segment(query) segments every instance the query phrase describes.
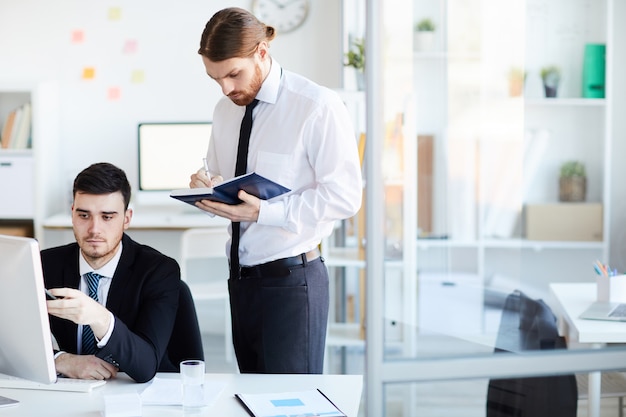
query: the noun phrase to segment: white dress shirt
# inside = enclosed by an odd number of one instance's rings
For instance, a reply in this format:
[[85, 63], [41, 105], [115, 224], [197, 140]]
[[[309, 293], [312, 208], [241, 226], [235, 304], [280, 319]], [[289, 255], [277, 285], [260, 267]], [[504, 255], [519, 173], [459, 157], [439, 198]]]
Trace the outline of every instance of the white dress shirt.
[[[296, 255], [313, 249], [332, 232], [335, 221], [354, 216], [361, 206], [362, 183], [355, 131], [348, 111], [338, 94], [299, 75], [283, 70], [274, 59], [270, 71], [256, 97], [260, 101], [253, 111], [253, 123], [248, 155], [247, 172], [255, 172], [289, 188], [291, 192], [267, 201], [262, 201], [257, 223], [242, 222], [239, 251], [240, 263], [249, 266]], [[234, 176], [240, 126], [246, 107], [236, 105], [227, 97], [223, 97], [214, 110], [213, 127], [207, 155], [210, 173], [229, 179]], [[225, 248], [229, 254], [230, 241]]]

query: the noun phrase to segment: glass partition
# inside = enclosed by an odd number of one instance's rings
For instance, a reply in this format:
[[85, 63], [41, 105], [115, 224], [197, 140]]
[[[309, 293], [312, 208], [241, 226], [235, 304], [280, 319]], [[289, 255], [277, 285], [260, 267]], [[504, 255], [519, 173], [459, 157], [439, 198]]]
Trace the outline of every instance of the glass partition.
[[[626, 369], [626, 334], [621, 323], [580, 319], [581, 313], [598, 298], [596, 269], [608, 265], [611, 155], [613, 101], [611, 97], [613, 1], [518, 0], [510, 2], [491, 0], [367, 1], [366, 132], [365, 164], [366, 184], [365, 289], [365, 362], [366, 386], [364, 416], [501, 415], [487, 412], [487, 405], [496, 403], [493, 390], [514, 391], [509, 387], [493, 388], [493, 380], [535, 381], [545, 393], [563, 389], [573, 395], [573, 403], [533, 401], [538, 410], [589, 415], [598, 416], [604, 405], [601, 378], [608, 376], [624, 377], [621, 373], [598, 372]], [[586, 169], [583, 189], [565, 182], [567, 164], [578, 161]], [[606, 52], [598, 62], [598, 49]], [[593, 73], [601, 66], [603, 77]]]

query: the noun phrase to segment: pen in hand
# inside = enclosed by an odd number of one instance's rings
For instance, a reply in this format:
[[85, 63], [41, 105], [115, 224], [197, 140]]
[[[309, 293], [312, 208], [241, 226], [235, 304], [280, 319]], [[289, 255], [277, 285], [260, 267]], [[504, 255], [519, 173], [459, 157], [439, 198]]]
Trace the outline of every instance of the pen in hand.
[[206, 158], [203, 158], [203, 164], [206, 175], [209, 180], [209, 185], [211, 185], [211, 176], [208, 165], [208, 162]]

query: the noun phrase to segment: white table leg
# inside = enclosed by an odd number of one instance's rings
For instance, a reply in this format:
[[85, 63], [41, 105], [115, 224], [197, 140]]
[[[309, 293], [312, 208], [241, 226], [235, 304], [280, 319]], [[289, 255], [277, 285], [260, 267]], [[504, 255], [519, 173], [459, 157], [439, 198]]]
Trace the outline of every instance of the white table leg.
[[590, 372], [588, 380], [588, 417], [600, 417], [600, 411], [601, 389], [601, 372]]

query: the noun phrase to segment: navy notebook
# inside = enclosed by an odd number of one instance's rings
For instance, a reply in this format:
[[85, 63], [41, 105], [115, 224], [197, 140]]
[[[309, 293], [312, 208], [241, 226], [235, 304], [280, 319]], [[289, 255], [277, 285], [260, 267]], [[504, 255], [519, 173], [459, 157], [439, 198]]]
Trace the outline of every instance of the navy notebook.
[[169, 196], [195, 206], [195, 201], [206, 200], [210, 200], [230, 204], [239, 204], [241, 201], [237, 196], [239, 190], [243, 190], [250, 194], [259, 198], [265, 200], [281, 195], [290, 191], [289, 189], [253, 172], [225, 181], [214, 187], [210, 188], [193, 188], [179, 189], [173, 190]]

